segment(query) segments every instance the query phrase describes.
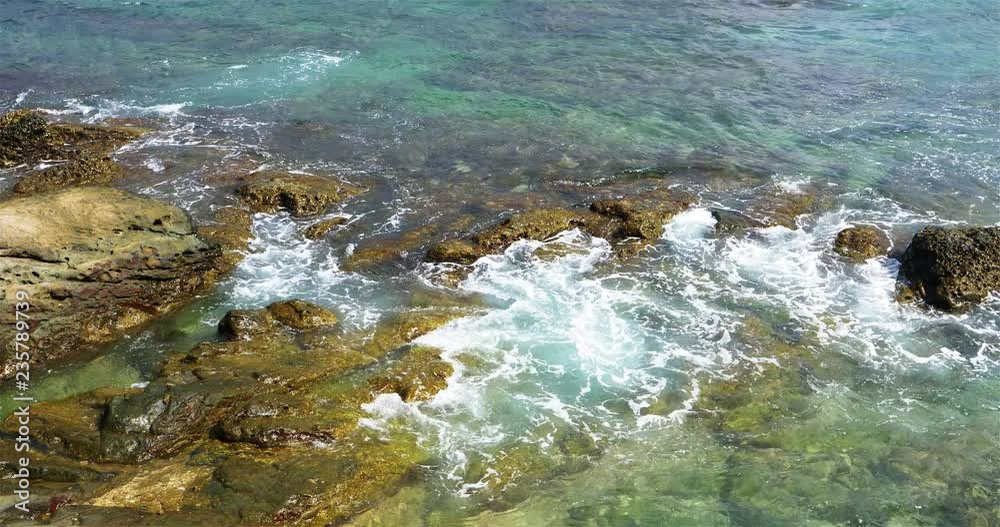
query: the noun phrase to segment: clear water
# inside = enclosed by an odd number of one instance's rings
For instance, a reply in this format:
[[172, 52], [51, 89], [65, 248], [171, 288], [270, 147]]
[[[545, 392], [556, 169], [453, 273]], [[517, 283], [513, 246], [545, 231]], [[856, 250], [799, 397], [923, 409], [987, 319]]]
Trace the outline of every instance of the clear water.
[[[127, 186], [185, 205], [199, 217], [218, 204], [204, 178], [221, 164], [248, 161], [286, 169], [344, 171], [371, 184], [373, 191], [341, 211], [355, 218], [359, 238], [376, 238], [504, 203], [581, 200], [590, 182], [608, 182], [624, 168], [660, 168], [703, 189], [698, 207], [672, 220], [663, 239], [633, 262], [613, 262], [605, 242], [573, 231], [547, 243], [523, 242], [481, 262], [460, 288], [483, 295], [491, 309], [484, 315], [462, 319], [420, 339], [443, 349], [458, 371], [435, 400], [411, 405], [384, 396], [368, 407], [373, 424], [414, 428], [439, 461], [426, 479], [358, 520], [358, 525], [998, 525], [1000, 517], [1000, 299], [957, 317], [898, 306], [892, 299], [896, 265], [888, 258], [850, 266], [830, 256], [828, 246], [840, 228], [859, 221], [885, 227], [900, 245], [924, 223], [997, 224], [1000, 216], [1000, 4], [989, 0], [781, 1], [335, 1], [37, 2], [0, 0], [0, 99], [2, 107], [43, 107], [66, 118], [95, 121], [111, 116], [152, 117], [164, 129], [117, 153], [122, 162], [144, 173]], [[336, 308], [351, 327], [370, 328], [435, 268], [425, 265], [389, 277], [342, 272], [346, 244], [310, 243], [298, 237], [295, 219], [258, 216], [256, 250], [216, 294], [92, 361], [49, 373], [37, 390], [53, 398], [100, 386], [144, 381], [160, 358], [209, 336], [223, 311], [297, 295]], [[771, 228], [748, 238], [715, 239], [707, 205], [736, 204], [770, 181], [792, 190], [804, 182], [831, 188], [836, 197], [828, 212], [805, 218], [797, 230]], [[713, 411], [704, 400], [726, 380], [767, 403]], [[768, 364], [794, 371], [804, 356], [808, 387], [770, 383]], [[751, 442], [735, 441], [725, 430], [766, 421], [769, 432]]]

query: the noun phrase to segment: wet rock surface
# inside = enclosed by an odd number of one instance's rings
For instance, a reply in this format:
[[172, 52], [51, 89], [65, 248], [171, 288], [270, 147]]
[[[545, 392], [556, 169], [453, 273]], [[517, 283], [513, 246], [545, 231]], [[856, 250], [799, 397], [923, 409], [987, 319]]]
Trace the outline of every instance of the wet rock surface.
[[[602, 237], [617, 245], [619, 255], [632, 254], [649, 242], [658, 238], [663, 234], [663, 226], [670, 218], [688, 208], [694, 202], [694, 198], [682, 192], [663, 189], [627, 199], [617, 198], [594, 201], [587, 210], [559, 208], [530, 210], [513, 214], [495, 226], [483, 230], [466, 239], [449, 239], [432, 246], [426, 255], [430, 261], [468, 264], [485, 255], [501, 252], [517, 240], [546, 240], [564, 231], [576, 228], [593, 236]], [[638, 240], [637, 244], [621, 243], [629, 240]]]
[[984, 300], [989, 293], [1000, 290], [1000, 227], [945, 228], [941, 227], [926, 227], [917, 233], [901, 258], [900, 278], [901, 296], [910, 296], [921, 299], [931, 306], [948, 311], [961, 311], [973, 304]]
[[754, 219], [738, 211], [728, 209], [712, 208], [710, 212], [713, 218], [716, 222], [714, 229], [716, 234], [723, 235], [736, 235], [752, 229], [760, 228], [766, 225], [762, 222]]
[[44, 169], [28, 172], [13, 187], [14, 194], [32, 194], [83, 185], [109, 184], [125, 175], [125, 170], [108, 156], [111, 152], [148, 132], [145, 128], [130, 126], [108, 126], [61, 123], [50, 123], [38, 112], [30, 110], [16, 110], [0, 117], [0, 167], [7, 167], [23, 164], [37, 164], [42, 162], [55, 165]]
[[[70, 398], [36, 405], [31, 416], [41, 429], [37, 439], [66, 470], [91, 470], [98, 484], [75, 488], [72, 503], [52, 518], [64, 518], [70, 512], [104, 525], [116, 525], [122, 517], [144, 522], [154, 517], [164, 525], [181, 525], [196, 518], [223, 524], [329, 525], [343, 522], [396, 492], [429, 458], [409, 432], [366, 428], [359, 421], [368, 415], [361, 407], [381, 395], [412, 401], [427, 399], [445, 387], [452, 368], [433, 348], [406, 345], [409, 341], [469, 311], [465, 309], [417, 307], [377, 325], [374, 332], [346, 333], [336, 327], [333, 312], [306, 302], [289, 299], [255, 312], [273, 319], [276, 325], [237, 341], [202, 343], [186, 354], [169, 358], [146, 388], [138, 389], [100, 389]], [[17, 423], [8, 418], [4, 427], [10, 431]], [[48, 478], [58, 480], [60, 472], [50, 471]]]
[[[198, 236], [190, 219], [184, 211], [172, 205], [119, 190], [101, 187], [83, 187], [35, 196], [11, 199], [0, 204], [0, 269], [6, 302], [12, 302], [16, 291], [25, 291], [30, 295], [35, 330], [32, 334], [39, 350], [32, 358], [39, 362], [68, 357], [90, 346], [110, 341], [123, 333], [175, 308], [214, 283], [223, 269], [221, 248]], [[4, 335], [13, 328], [12, 312], [3, 313]]]
[[321, 238], [331, 231], [344, 224], [349, 220], [345, 217], [335, 217], [328, 219], [319, 221], [310, 225], [303, 230], [303, 235], [309, 239], [316, 240]]
[[834, 250], [842, 256], [856, 262], [863, 262], [871, 258], [884, 256], [888, 253], [891, 243], [888, 237], [883, 231], [872, 225], [861, 225], [841, 230], [834, 241]]
[[246, 205], [254, 212], [276, 212], [284, 209], [294, 216], [307, 216], [323, 213], [333, 205], [362, 192], [363, 189], [337, 181], [333, 178], [311, 175], [275, 172], [254, 173], [250, 181], [238, 189], [237, 193]]

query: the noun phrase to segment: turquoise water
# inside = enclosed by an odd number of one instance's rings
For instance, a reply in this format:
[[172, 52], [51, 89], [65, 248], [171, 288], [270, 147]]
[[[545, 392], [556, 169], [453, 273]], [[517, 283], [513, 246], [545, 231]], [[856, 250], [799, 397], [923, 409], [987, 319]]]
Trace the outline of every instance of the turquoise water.
[[[780, 1], [330, 1], [38, 2], [0, 1], [0, 107], [42, 107], [67, 119], [95, 121], [114, 116], [151, 118], [162, 130], [117, 153], [118, 160], [142, 173], [125, 186], [186, 205], [199, 218], [220, 202], [203, 178], [225, 163], [246, 162], [290, 169], [344, 172], [370, 183], [374, 190], [342, 212], [355, 215], [361, 241], [382, 238], [426, 224], [528, 203], [583, 201], [590, 185], [660, 178], [698, 186], [700, 204], [671, 222], [663, 239], [633, 262], [615, 262], [605, 242], [572, 232], [545, 244], [524, 242], [479, 263], [460, 289], [482, 295], [490, 309], [421, 338], [445, 351], [459, 372], [433, 401], [408, 405], [384, 396], [368, 407], [373, 424], [414, 429], [437, 461], [426, 477], [358, 520], [358, 525], [750, 525], [1000, 526], [1000, 303], [995, 299], [959, 317], [899, 306], [892, 299], [897, 264], [885, 258], [854, 267], [831, 257], [827, 248], [838, 231], [851, 223], [873, 223], [891, 231], [898, 245], [925, 223], [1000, 223], [1000, 4], [990, 0]], [[47, 398], [147, 380], [159, 359], [209, 337], [224, 310], [298, 296], [335, 308], [350, 328], [370, 328], [437, 269], [408, 260], [397, 273], [351, 273], [339, 269], [353, 239], [310, 244], [297, 235], [297, 221], [279, 214], [257, 217], [255, 251], [217, 293], [148, 331], [116, 345], [100, 358], [51, 372], [37, 389]], [[775, 228], [744, 239], [715, 239], [708, 205], [738, 205], [773, 185], [793, 191], [805, 185], [831, 189], [832, 204], [792, 230]]]

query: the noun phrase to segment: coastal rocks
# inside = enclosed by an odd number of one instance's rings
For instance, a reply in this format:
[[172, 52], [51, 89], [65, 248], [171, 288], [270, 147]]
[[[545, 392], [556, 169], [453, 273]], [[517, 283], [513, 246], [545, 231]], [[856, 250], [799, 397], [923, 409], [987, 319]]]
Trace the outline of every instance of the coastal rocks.
[[86, 155], [78, 159], [26, 175], [14, 185], [13, 190], [14, 194], [33, 194], [71, 187], [87, 185], [102, 185], [111, 183], [120, 178], [124, 175], [124, 168], [113, 161], [109, 157], [101, 155]]
[[[82, 187], [47, 194], [13, 199], [0, 203], [0, 273], [5, 297], [9, 302], [17, 291], [26, 291], [31, 299], [35, 352], [31, 358], [38, 363], [71, 356], [91, 346], [107, 342], [127, 331], [171, 310], [212, 284], [223, 270], [221, 248], [197, 236], [188, 214], [175, 206], [115, 189], [99, 187]], [[13, 329], [12, 312], [2, 314], [4, 327]]]
[[351, 252], [343, 263], [343, 269], [347, 271], [356, 271], [369, 269], [395, 260], [429, 243], [438, 228], [433, 225], [427, 225], [387, 238], [379, 239], [362, 245]]
[[336, 324], [337, 316], [332, 312], [314, 304], [300, 300], [288, 300], [273, 303], [264, 309], [254, 310], [233, 310], [228, 312], [219, 323], [219, 333], [230, 340], [249, 340], [255, 337], [274, 333], [282, 327], [300, 330]]
[[446, 240], [433, 246], [428, 252], [427, 257], [430, 261], [439, 262], [448, 262], [462, 264], [470, 264], [474, 262], [482, 256], [480, 249], [472, 243], [462, 240]]
[[777, 189], [773, 191], [764, 188], [750, 208], [750, 215], [768, 227], [773, 226], [780, 226], [796, 230], [798, 217], [816, 210], [821, 206], [823, 200], [821, 195], [812, 189], [800, 190], [793, 192], [784, 191]]
[[218, 330], [219, 334], [228, 340], [249, 340], [255, 337], [271, 333], [279, 326], [267, 310], [231, 310], [219, 321]]
[[252, 230], [252, 215], [245, 209], [233, 206], [225, 206], [216, 211], [210, 223], [197, 227], [197, 233], [200, 237], [216, 244], [222, 249], [223, 254], [219, 264], [220, 271], [227, 272], [236, 266], [244, 257], [254, 236]]
[[958, 228], [926, 227], [917, 233], [901, 258], [900, 278], [901, 298], [914, 297], [922, 299], [929, 305], [947, 311], [961, 311], [973, 303], [983, 301], [990, 292], [1000, 290], [1000, 227]]
[[343, 225], [348, 221], [348, 217], [339, 216], [333, 218], [319, 221], [310, 225], [303, 230], [303, 236], [311, 240], [316, 240], [321, 238], [329, 232], [337, 227]]
[[331, 206], [362, 192], [361, 188], [345, 184], [330, 178], [311, 175], [273, 172], [255, 174], [253, 180], [238, 189], [237, 194], [252, 211], [272, 213], [281, 210], [286, 210], [294, 216], [305, 216], [323, 213]]
[[[420, 308], [407, 311], [378, 325], [375, 332], [332, 332], [326, 324], [332, 315], [302, 301], [272, 303], [269, 317], [307, 329], [296, 331], [279, 330], [242, 341], [202, 343], [186, 355], [171, 357], [146, 388], [123, 390], [102, 389], [68, 399], [38, 404], [31, 409], [43, 429], [37, 438], [51, 454], [80, 459], [97, 468], [114, 467], [118, 473], [103, 477], [100, 489], [90, 488], [69, 506], [94, 519], [94, 505], [114, 510], [163, 514], [165, 520], [182, 513], [221, 520], [236, 518], [243, 524], [319, 525], [340, 524], [396, 492], [431, 460], [414, 435], [386, 421], [362, 426], [364, 420], [381, 419], [368, 413], [364, 406], [381, 396], [411, 401], [426, 400], [445, 387], [452, 370], [436, 349], [404, 344], [466, 312], [452, 309]], [[7, 419], [5, 429], [17, 426], [15, 421]]]
[[338, 321], [337, 316], [332, 312], [324, 308], [302, 300], [288, 300], [272, 303], [265, 309], [276, 320], [286, 326], [300, 330], [332, 325]]
[[752, 229], [761, 228], [765, 226], [763, 222], [754, 219], [740, 212], [734, 210], [717, 208], [713, 208], [709, 210], [716, 223], [714, 229], [715, 233], [719, 235], [729, 235], [738, 234]]
[[120, 178], [124, 173], [124, 169], [108, 157], [112, 151], [146, 133], [147, 129], [128, 126], [104, 126], [61, 123], [48, 123], [40, 113], [30, 110], [16, 110], [0, 117], [0, 167], [52, 161], [59, 163], [55, 166], [29, 173], [20, 180], [13, 189], [16, 194], [31, 194], [82, 185], [106, 184]]
[[28, 110], [16, 110], [3, 115], [0, 119], [0, 166], [7, 167], [20, 163], [37, 161], [46, 158], [51, 150], [47, 136], [47, 122], [40, 113]]
[[645, 244], [662, 236], [665, 223], [675, 215], [684, 210], [694, 202], [693, 197], [683, 193], [664, 189], [627, 199], [607, 199], [594, 201], [588, 210], [568, 209], [539, 209], [513, 214], [497, 225], [479, 232], [466, 240], [451, 239], [438, 243], [428, 251], [427, 257], [430, 261], [468, 264], [485, 255], [501, 252], [517, 240], [546, 240], [563, 231], [577, 228], [590, 235], [604, 238], [617, 245], [616, 249], [619, 255], [627, 255], [633, 253]]
[[889, 238], [884, 232], [872, 225], [860, 225], [845, 229], [839, 232], [834, 242], [834, 250], [842, 256], [858, 263], [877, 257], [886, 255], [891, 245]]

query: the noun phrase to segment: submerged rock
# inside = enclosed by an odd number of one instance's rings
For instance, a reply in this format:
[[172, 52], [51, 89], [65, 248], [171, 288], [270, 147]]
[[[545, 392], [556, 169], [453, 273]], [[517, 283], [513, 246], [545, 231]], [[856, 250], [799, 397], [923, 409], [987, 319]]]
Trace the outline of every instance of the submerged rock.
[[921, 299], [929, 305], [948, 311], [959, 311], [974, 303], [984, 300], [990, 292], [1000, 291], [1000, 227], [945, 228], [939, 227], [926, 227], [917, 233], [901, 258], [900, 276], [902, 296], [910, 295]]
[[276, 212], [280, 210], [287, 210], [294, 216], [305, 216], [323, 213], [331, 206], [362, 192], [360, 188], [345, 184], [333, 179], [319, 176], [287, 173], [265, 172], [267, 173], [256, 174], [254, 179], [236, 191], [245, 204], [255, 212]]
[[839, 232], [834, 242], [834, 250], [841, 255], [856, 262], [863, 262], [869, 259], [886, 255], [891, 245], [888, 237], [883, 231], [872, 225], [860, 225], [845, 229]]
[[[127, 331], [177, 307], [214, 283], [223, 269], [220, 247], [197, 236], [188, 214], [173, 205], [112, 188], [86, 187], [15, 199], [0, 203], [0, 278], [7, 303], [13, 301], [18, 290], [30, 296], [35, 363], [68, 357], [98, 344], [107, 342]], [[1, 316], [6, 343], [13, 343], [14, 313], [7, 309]]]
[[[220, 521], [236, 518], [240, 524], [339, 525], [397, 491], [430, 459], [413, 435], [385, 423], [374, 428], [360, 425], [363, 418], [373, 419], [362, 406], [381, 394], [411, 401], [429, 398], [444, 387], [452, 368], [435, 349], [404, 344], [467, 311], [420, 308], [386, 320], [374, 332], [343, 334], [318, 325], [314, 306], [294, 301], [275, 304], [275, 317], [308, 328], [300, 331], [281, 330], [241, 341], [203, 343], [184, 356], [171, 357], [145, 389], [97, 390], [73, 398], [34, 405], [32, 417], [44, 428], [36, 438], [51, 454], [80, 459], [97, 468], [114, 467], [121, 475], [110, 481], [103, 475], [99, 489], [89, 488], [79, 500], [111, 510], [121, 509], [143, 522], [146, 513], [161, 513], [165, 521], [184, 513]], [[7, 419], [5, 430], [16, 430], [16, 420]], [[102, 518], [95, 510], [87, 509], [85, 517]]]

